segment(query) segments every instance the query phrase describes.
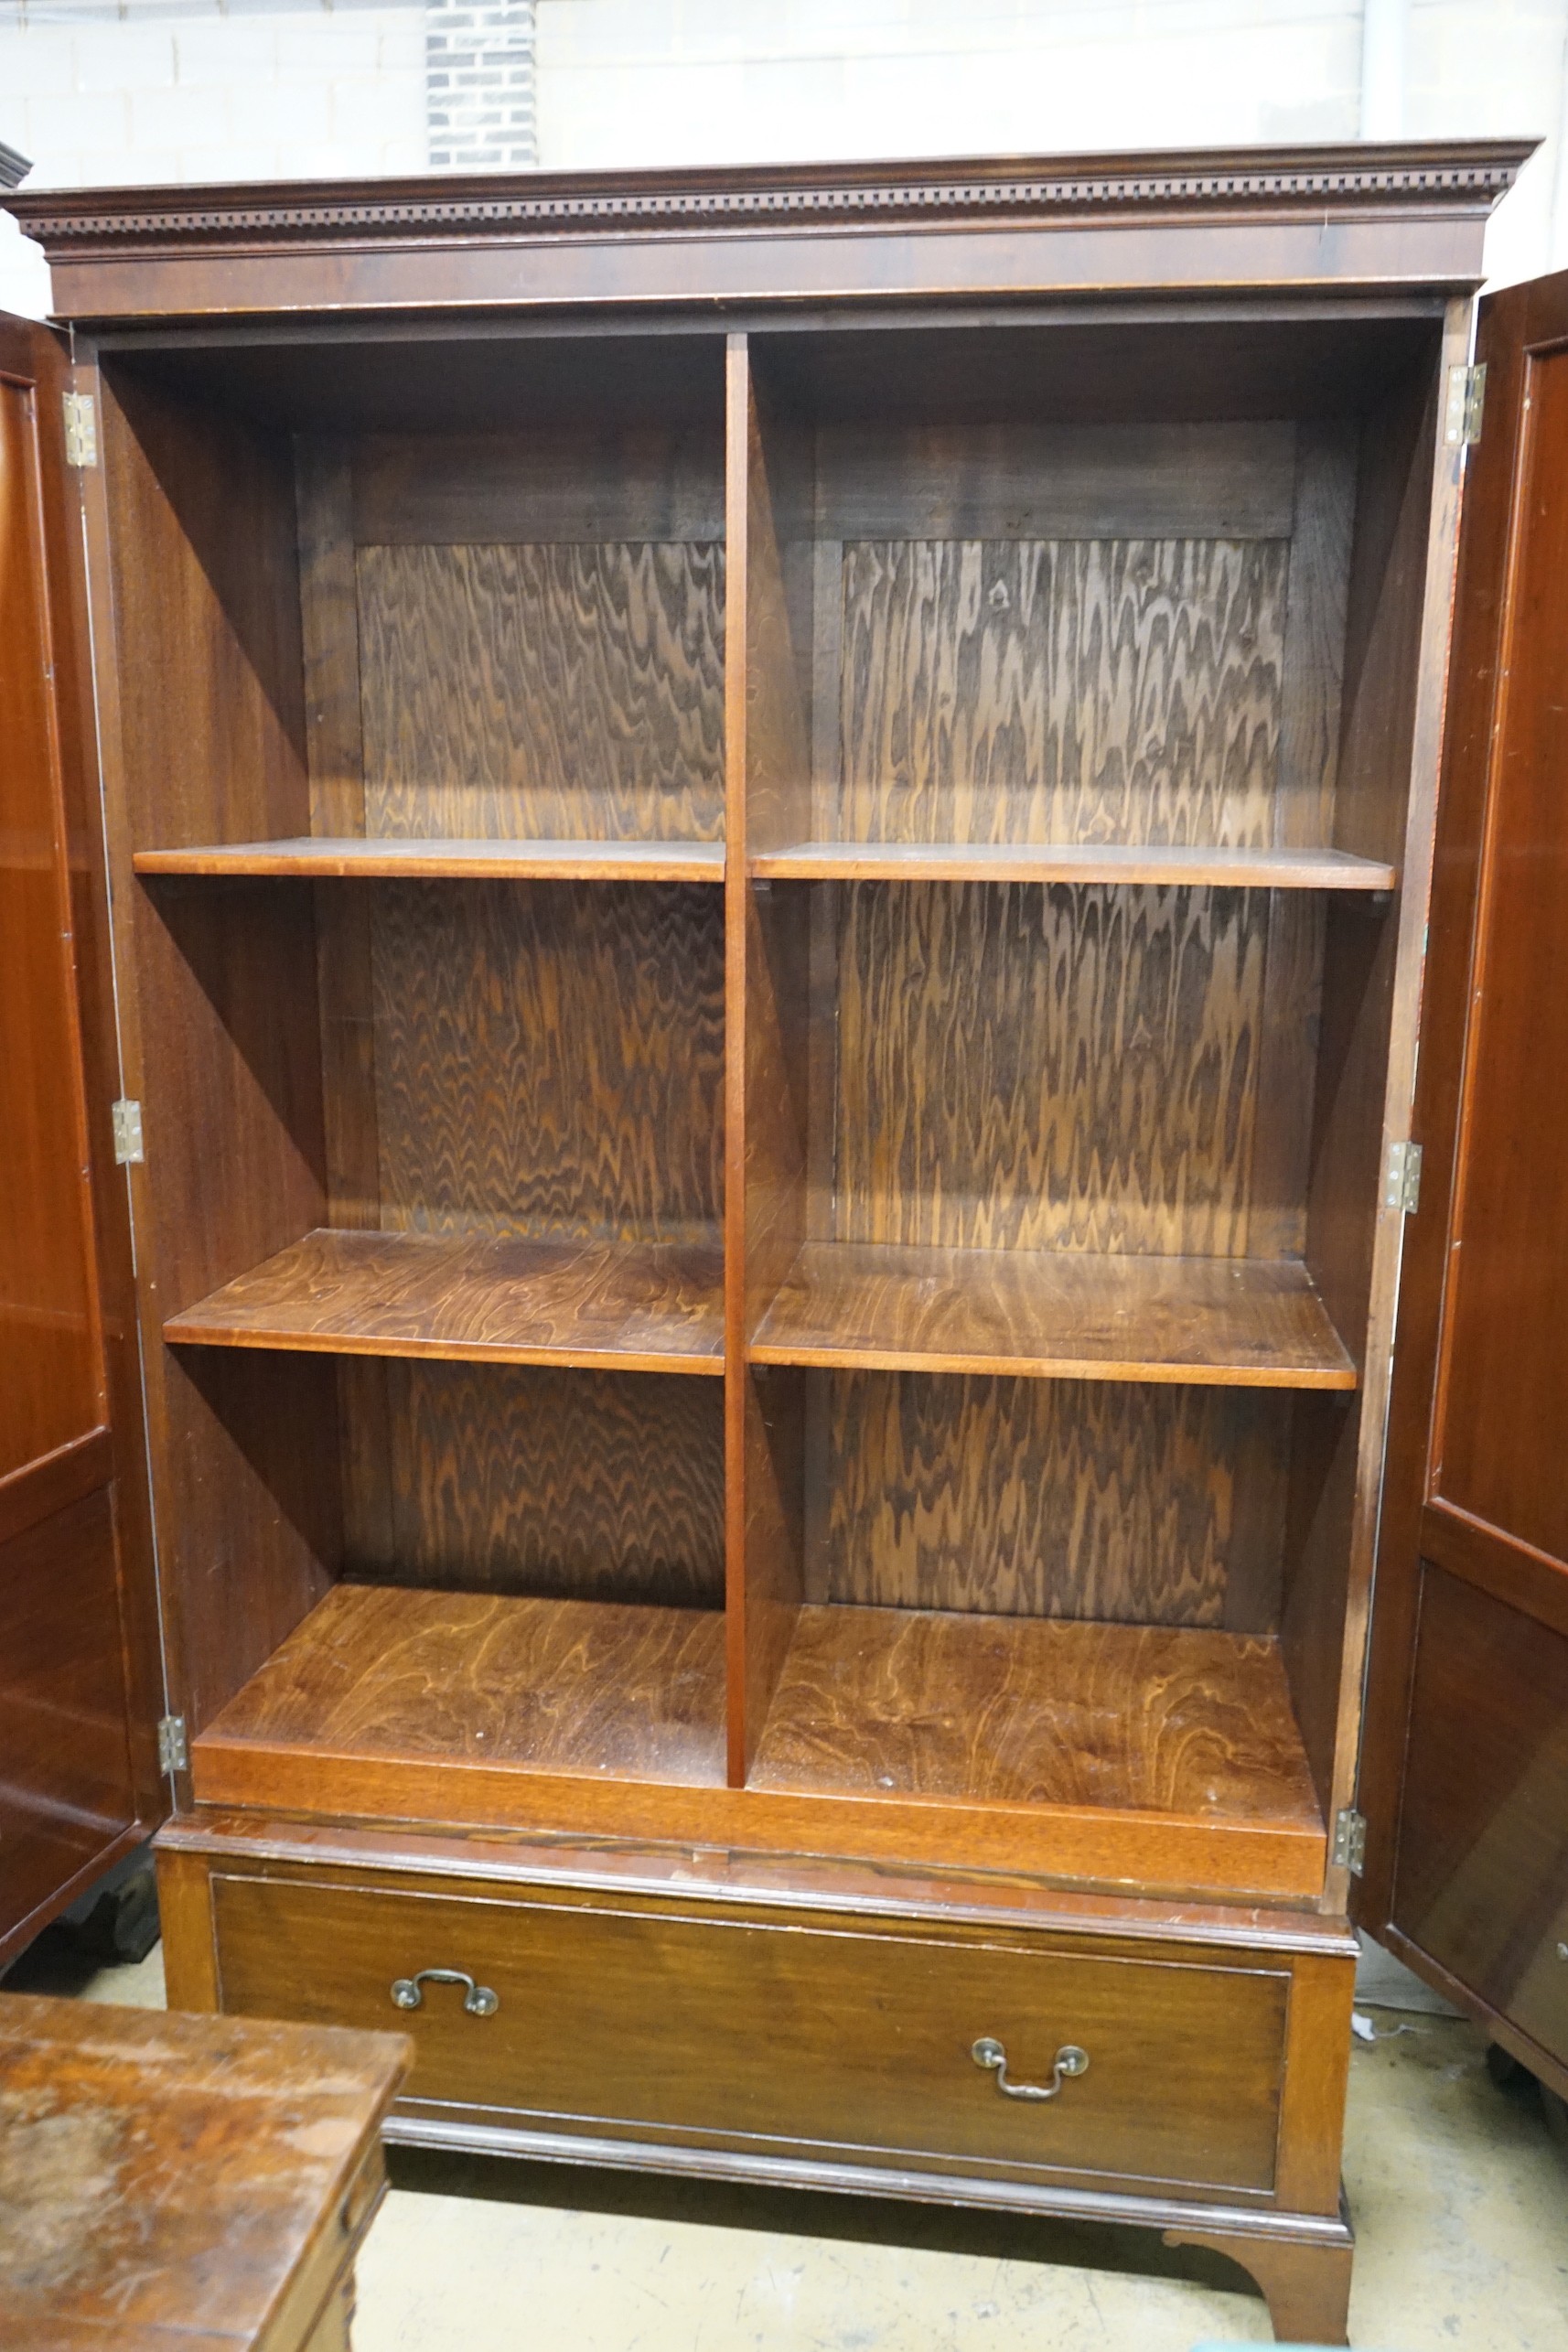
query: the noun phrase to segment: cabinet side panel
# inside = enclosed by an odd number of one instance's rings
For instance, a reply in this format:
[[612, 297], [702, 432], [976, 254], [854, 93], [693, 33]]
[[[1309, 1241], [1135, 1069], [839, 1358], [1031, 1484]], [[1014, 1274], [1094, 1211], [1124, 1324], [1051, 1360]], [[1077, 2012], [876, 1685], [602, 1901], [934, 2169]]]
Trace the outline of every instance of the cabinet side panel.
[[320, 1596], [337, 1551], [338, 1479], [332, 1388], [310, 1371], [282, 1379], [266, 1358], [222, 1369], [163, 1348], [163, 1319], [276, 1251], [322, 1219], [326, 1198], [315, 934], [309, 896], [285, 886], [138, 884], [128, 872], [128, 850], [301, 833], [310, 828], [294, 455], [285, 438], [221, 412], [175, 401], [122, 364], [102, 378], [102, 468], [85, 478], [92, 560], [103, 562], [96, 618], [105, 772], [118, 890], [126, 1090], [142, 1101], [147, 1161], [133, 1172], [156, 1510], [177, 1706], [194, 1735]]
[[112, 513], [112, 556], [126, 799], [135, 847], [159, 847], [304, 833], [310, 831], [293, 452], [285, 439], [217, 411], [177, 403], [121, 368], [103, 379], [104, 466]]
[[1337, 1427], [1328, 1411], [1301, 1415], [1287, 1553], [1282, 1633], [1296, 1709], [1326, 1818], [1351, 1801], [1356, 1777], [1364, 1653], [1403, 1217], [1384, 1197], [1387, 1146], [1409, 1134], [1462, 474], [1462, 450], [1440, 437], [1439, 401], [1448, 368], [1465, 360], [1470, 306], [1450, 304], [1441, 348], [1400, 383], [1363, 425], [1348, 602], [1335, 836], [1337, 847], [1399, 864], [1402, 886], [1389, 906], [1337, 904], [1327, 908], [1322, 1015], [1307, 1207], [1306, 1263], [1362, 1376], [1358, 1409]]

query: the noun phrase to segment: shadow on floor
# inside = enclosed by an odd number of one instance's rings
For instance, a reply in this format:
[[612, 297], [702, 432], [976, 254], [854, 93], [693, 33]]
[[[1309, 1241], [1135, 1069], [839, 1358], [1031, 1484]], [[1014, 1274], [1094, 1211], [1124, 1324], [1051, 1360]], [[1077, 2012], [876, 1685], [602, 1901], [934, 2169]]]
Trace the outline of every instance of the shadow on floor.
[[979, 2211], [853, 2195], [718, 2181], [670, 2178], [633, 2172], [392, 2146], [386, 2151], [391, 2186], [407, 2192], [810, 2238], [889, 2246], [1184, 2282], [1228, 2293], [1258, 2292], [1249, 2273], [1209, 2249], [1165, 2246], [1157, 2232], [1143, 2228]]

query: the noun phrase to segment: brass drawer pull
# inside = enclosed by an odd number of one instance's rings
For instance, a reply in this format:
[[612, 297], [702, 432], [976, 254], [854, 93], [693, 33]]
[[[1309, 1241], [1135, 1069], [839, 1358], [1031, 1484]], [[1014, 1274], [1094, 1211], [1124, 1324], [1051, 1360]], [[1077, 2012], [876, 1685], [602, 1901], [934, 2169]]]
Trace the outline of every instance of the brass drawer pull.
[[466, 1988], [463, 2003], [463, 2010], [478, 2017], [489, 2017], [499, 2009], [499, 1996], [491, 1988], [476, 1983], [474, 1979], [464, 1971], [437, 1968], [419, 1971], [413, 1977], [395, 1980], [391, 1986], [392, 2001], [400, 2010], [410, 2011], [423, 2006], [422, 1986], [427, 1981], [446, 1984], [460, 1984]]
[[1059, 2093], [1066, 2078], [1084, 2075], [1090, 2064], [1088, 2053], [1079, 2046], [1065, 2045], [1056, 2052], [1050, 2082], [1047, 2085], [1030, 2085], [1008, 2080], [1006, 2054], [1004, 2046], [993, 2037], [981, 2037], [972, 2046], [972, 2057], [977, 2066], [995, 2073], [997, 2089], [1008, 2098], [1037, 2101], [1054, 2100]]

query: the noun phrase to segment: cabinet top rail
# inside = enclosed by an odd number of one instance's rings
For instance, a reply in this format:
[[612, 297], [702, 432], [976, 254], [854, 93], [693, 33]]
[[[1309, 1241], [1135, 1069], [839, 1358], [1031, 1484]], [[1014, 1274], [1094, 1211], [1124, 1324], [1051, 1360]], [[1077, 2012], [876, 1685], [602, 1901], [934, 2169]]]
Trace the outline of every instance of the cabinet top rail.
[[1534, 149], [1532, 140], [1494, 140], [670, 170], [572, 172], [15, 193], [6, 204], [52, 263], [59, 315], [81, 318], [431, 306], [916, 299], [1114, 292], [1181, 285], [1238, 291], [1326, 286], [1457, 290], [1479, 282], [1484, 220]]

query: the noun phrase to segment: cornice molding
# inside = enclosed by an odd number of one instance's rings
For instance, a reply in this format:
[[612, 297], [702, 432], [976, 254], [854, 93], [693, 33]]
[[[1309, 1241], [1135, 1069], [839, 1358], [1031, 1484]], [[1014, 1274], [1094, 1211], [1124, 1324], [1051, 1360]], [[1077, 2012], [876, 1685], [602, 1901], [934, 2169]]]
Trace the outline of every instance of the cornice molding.
[[16, 188], [32, 169], [32, 161], [0, 140], [0, 189], [8, 190]]
[[1471, 213], [1490, 209], [1512, 185], [1535, 142], [1498, 140], [1412, 145], [993, 160], [870, 166], [749, 167], [728, 172], [529, 174], [354, 182], [250, 184], [211, 188], [38, 190], [8, 202], [21, 227], [54, 258], [84, 250], [141, 252], [188, 246], [274, 248], [327, 242], [355, 245], [455, 238], [526, 239], [741, 231], [757, 225], [802, 231], [995, 223], [1046, 226], [1087, 216], [1322, 211], [1327, 217], [1407, 210]]

